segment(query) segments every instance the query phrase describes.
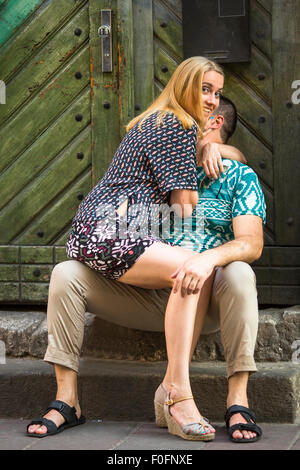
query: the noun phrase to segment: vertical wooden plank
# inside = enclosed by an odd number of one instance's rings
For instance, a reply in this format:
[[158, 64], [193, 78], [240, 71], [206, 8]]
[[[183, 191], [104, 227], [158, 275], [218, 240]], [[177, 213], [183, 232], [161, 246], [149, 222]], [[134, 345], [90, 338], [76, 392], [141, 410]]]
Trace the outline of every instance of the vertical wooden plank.
[[273, 35], [272, 41], [274, 93], [273, 93], [274, 137], [273, 145], [274, 151], [274, 174], [276, 219], [275, 224], [276, 240], [279, 245], [299, 245], [300, 221], [299, 211], [300, 201], [299, 183], [300, 179], [299, 151], [300, 145], [299, 118], [300, 104], [293, 103], [292, 96], [293, 92], [292, 83], [300, 78], [300, 32], [299, 28], [300, 20], [300, 0], [286, 0], [282, 9], [282, 0], [273, 0], [273, 7], [272, 25]]
[[118, 0], [117, 4], [118, 20], [118, 53], [119, 57], [118, 66], [119, 107], [120, 129], [120, 136], [122, 139], [126, 132], [125, 128], [127, 124], [134, 116], [134, 83], [133, 64], [134, 60], [133, 53], [133, 15], [132, 0]]
[[[90, 33], [90, 59], [91, 81], [91, 114], [92, 136], [92, 185], [95, 185], [105, 172], [113, 156], [120, 141], [119, 123], [118, 86], [118, 81], [117, 77], [118, 71], [117, 23], [117, 0], [90, 0], [89, 5]], [[113, 71], [110, 73], [103, 73], [101, 59], [101, 41], [98, 35], [98, 29], [101, 25], [101, 9], [112, 9], [112, 33]]]
[[139, 114], [145, 110], [154, 100], [154, 62], [153, 39], [153, 23], [152, 0], [133, 0], [133, 19], [134, 41], [134, 74], [135, 96], [135, 115]]

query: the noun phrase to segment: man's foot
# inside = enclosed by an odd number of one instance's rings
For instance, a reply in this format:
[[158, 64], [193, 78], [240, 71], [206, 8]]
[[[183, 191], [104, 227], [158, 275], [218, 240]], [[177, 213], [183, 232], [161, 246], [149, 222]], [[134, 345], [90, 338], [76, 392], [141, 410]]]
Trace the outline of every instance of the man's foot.
[[[247, 439], [251, 439], [256, 437], [256, 433], [254, 432], [243, 430], [236, 430], [231, 436], [235, 439], [243, 439], [243, 438]], [[235, 424], [243, 423], [247, 423], [246, 419], [239, 413], [237, 413], [232, 416], [229, 421], [229, 425], [230, 427], [234, 425]], [[245, 406], [247, 405], [243, 405], [241, 406]]]
[[[57, 427], [61, 426], [65, 421], [65, 418], [57, 411], [53, 409], [43, 416], [43, 417], [48, 419], [52, 421], [56, 424]], [[46, 426], [42, 425], [31, 425], [28, 429], [29, 434], [30, 433], [43, 434], [47, 433], [47, 429]], [[73, 401], [65, 400], [62, 398], [57, 398], [55, 399], [63, 401], [66, 403], [71, 407], [75, 406], [76, 410], [76, 415], [78, 419], [80, 418], [81, 414], [81, 410], [78, 401], [77, 402]]]
[[[227, 409], [234, 405], [242, 406], [248, 408], [247, 387], [249, 375], [249, 371], [238, 371], [229, 377], [229, 385], [227, 399]], [[234, 439], [251, 439], [256, 438], [257, 434], [253, 431], [247, 430], [234, 430], [232, 437]], [[240, 413], [236, 413], [231, 416], [229, 420], [229, 427], [241, 423], [245, 424], [247, 421]]]
[[[225, 414], [225, 420], [227, 429], [231, 440], [236, 443], [241, 442], [255, 442], [261, 438], [262, 434], [262, 430], [259, 425], [256, 424], [256, 418], [254, 412], [246, 406], [234, 404], [234, 405], [229, 406]], [[231, 419], [235, 416], [234, 420]]]

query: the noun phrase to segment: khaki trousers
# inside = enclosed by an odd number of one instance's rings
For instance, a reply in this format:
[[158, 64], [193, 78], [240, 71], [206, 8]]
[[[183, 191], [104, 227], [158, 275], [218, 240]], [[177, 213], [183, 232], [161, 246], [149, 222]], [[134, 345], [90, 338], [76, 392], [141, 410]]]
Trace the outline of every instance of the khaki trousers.
[[[104, 320], [127, 327], [141, 330], [164, 331], [164, 315], [171, 289], [145, 289], [110, 280], [76, 260], [69, 260], [54, 266], [50, 282], [47, 316], [48, 326], [48, 346], [44, 359], [48, 362], [62, 365], [78, 372], [81, 349], [83, 341], [85, 314], [86, 311], [97, 315]], [[207, 334], [221, 329], [221, 335], [223, 343], [228, 377], [239, 371], [255, 372], [257, 369], [253, 358], [258, 326], [258, 307], [255, 274], [249, 265], [243, 262], [234, 262], [223, 268], [217, 268], [209, 306], [202, 334]]]

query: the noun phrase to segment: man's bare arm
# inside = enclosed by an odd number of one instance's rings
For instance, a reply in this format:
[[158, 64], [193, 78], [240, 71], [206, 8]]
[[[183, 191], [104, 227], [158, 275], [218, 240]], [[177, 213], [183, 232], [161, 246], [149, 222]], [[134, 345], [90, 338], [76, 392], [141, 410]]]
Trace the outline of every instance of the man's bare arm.
[[233, 226], [235, 239], [231, 241], [212, 249], [207, 250], [201, 253], [196, 253], [186, 260], [170, 277], [174, 280], [173, 293], [180, 291], [182, 295], [196, 293], [201, 289], [205, 281], [217, 266], [221, 267], [235, 261], [243, 261], [247, 263], [251, 263], [260, 257], [263, 247], [263, 236], [262, 219], [254, 215], [244, 215], [233, 218]]
[[222, 245], [204, 252], [212, 257], [213, 262], [215, 266], [224, 266], [234, 261], [243, 261], [249, 263], [251, 263], [259, 258], [262, 252], [264, 243], [263, 238], [263, 229], [262, 220], [259, 216], [251, 215], [241, 215], [233, 219], [233, 228], [235, 239]]

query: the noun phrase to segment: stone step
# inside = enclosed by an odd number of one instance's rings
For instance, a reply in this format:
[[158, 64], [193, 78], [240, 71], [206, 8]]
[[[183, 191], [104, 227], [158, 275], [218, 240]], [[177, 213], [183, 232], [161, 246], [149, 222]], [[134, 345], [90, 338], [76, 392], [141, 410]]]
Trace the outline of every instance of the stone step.
[[[78, 392], [82, 411], [88, 419], [119, 421], [154, 421], [153, 400], [154, 392], [162, 379], [166, 366], [166, 362], [118, 361], [83, 358], [80, 363]], [[6, 358], [6, 362], [0, 365], [0, 418], [31, 418], [38, 417], [55, 397], [56, 385], [53, 367], [41, 360]], [[280, 362], [278, 363], [258, 363], [258, 372], [250, 376], [248, 389], [249, 405], [254, 410], [260, 422], [281, 423], [300, 423], [300, 365], [292, 362]], [[192, 362], [190, 370], [192, 387], [195, 398], [201, 412], [213, 422], [223, 422], [226, 401], [227, 381], [224, 362]]]
[[[164, 333], [130, 329], [104, 321], [92, 314], [86, 313], [84, 342], [82, 350], [83, 355], [105, 359], [128, 360], [161, 361], [166, 360], [166, 353]], [[29, 356], [43, 359], [47, 345], [47, 324], [45, 311], [38, 310], [28, 307], [26, 311], [22, 305], [19, 310], [15, 306], [0, 311], [0, 362], [1, 354], [10, 357], [16, 357]], [[272, 308], [260, 310], [258, 335], [255, 353], [255, 361], [262, 362], [291, 361], [297, 354], [297, 347], [300, 351], [300, 306], [285, 308]], [[224, 361], [224, 355], [220, 332], [209, 335], [201, 336], [193, 358], [198, 361], [208, 361], [213, 360]]]

